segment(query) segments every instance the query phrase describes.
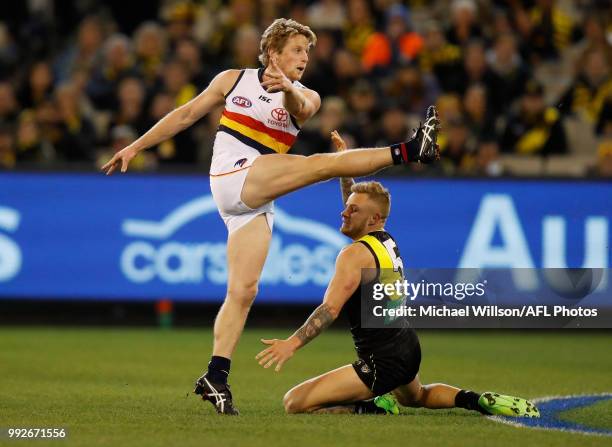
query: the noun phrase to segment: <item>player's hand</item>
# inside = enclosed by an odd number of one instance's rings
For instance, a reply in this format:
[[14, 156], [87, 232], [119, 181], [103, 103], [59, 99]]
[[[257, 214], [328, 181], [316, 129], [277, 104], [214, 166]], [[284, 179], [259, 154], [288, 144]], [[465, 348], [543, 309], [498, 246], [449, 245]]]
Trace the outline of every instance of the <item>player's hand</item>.
[[263, 350], [255, 357], [260, 365], [267, 369], [276, 363], [275, 371], [279, 372], [285, 362], [291, 358], [298, 347], [289, 339], [285, 340], [271, 339], [267, 340], [261, 338], [261, 342], [269, 347]]
[[270, 63], [264, 73], [262, 85], [268, 93], [275, 93], [281, 91], [287, 92], [293, 87], [293, 83], [289, 80], [278, 66], [276, 61], [274, 58], [270, 58]]
[[138, 151], [134, 148], [128, 145], [127, 147], [118, 152], [105, 164], [100, 169], [106, 173], [106, 175], [111, 175], [119, 165], [122, 173], [126, 172], [130, 161], [137, 155]]
[[348, 148], [346, 143], [341, 137], [337, 130], [335, 130], [331, 132], [331, 139], [337, 152], [339, 152], [347, 150]]

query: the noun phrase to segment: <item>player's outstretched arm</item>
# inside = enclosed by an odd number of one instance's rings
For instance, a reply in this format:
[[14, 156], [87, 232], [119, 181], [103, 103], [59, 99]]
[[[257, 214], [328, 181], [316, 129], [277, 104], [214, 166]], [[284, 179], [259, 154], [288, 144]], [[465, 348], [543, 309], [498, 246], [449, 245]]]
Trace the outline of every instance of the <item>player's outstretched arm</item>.
[[228, 70], [217, 75], [205, 90], [192, 100], [169, 113], [156, 123], [152, 128], [131, 144], [114, 155], [101, 169], [109, 176], [112, 172], [120, 166], [121, 172], [126, 172], [130, 161], [141, 151], [165, 141], [190, 126], [213, 109], [224, 102], [224, 96], [234, 85], [240, 72], [239, 70]]
[[365, 247], [360, 244], [352, 244], [341, 251], [336, 260], [336, 271], [328, 287], [322, 304], [316, 308], [303, 325], [290, 337], [284, 340], [274, 339], [267, 340], [262, 338], [261, 342], [269, 346], [255, 357], [264, 368], [268, 368], [276, 363], [275, 371], [279, 372], [284, 363], [292, 357], [296, 350], [313, 340], [335, 321], [345, 303], [360, 285], [361, 277], [361, 269], [366, 266], [371, 256]]
[[[346, 204], [347, 200], [351, 193], [351, 188], [355, 183], [353, 178], [347, 177], [340, 178], [341, 189], [343, 204]], [[337, 130], [331, 131], [331, 138], [337, 153], [347, 150], [348, 148], [346, 143], [341, 137]]]

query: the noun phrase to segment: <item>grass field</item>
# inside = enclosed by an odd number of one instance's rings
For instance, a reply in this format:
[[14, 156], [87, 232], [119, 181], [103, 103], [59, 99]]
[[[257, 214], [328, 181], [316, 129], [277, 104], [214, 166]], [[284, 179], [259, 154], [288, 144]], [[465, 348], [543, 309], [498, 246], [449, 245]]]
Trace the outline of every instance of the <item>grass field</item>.
[[[504, 425], [463, 410], [404, 410], [401, 416], [306, 415], [286, 416], [280, 403], [286, 390], [302, 380], [353, 360], [352, 347], [348, 333], [330, 331], [324, 334], [289, 361], [280, 374], [261, 369], [253, 359], [260, 347], [259, 337], [285, 337], [287, 330], [246, 331], [232, 365], [231, 384], [241, 416], [234, 418], [216, 416], [211, 405], [187, 394], [208, 361], [211, 338], [211, 330], [99, 329], [59, 329], [3, 328], [0, 332], [0, 427], [68, 427], [68, 439], [61, 441], [31, 441], [32, 445], [129, 446], [307, 446], [360, 446], [375, 445], [424, 446], [611, 446], [612, 438], [520, 428]], [[481, 391], [492, 390], [534, 398], [541, 396], [612, 392], [612, 333], [567, 331], [562, 333], [538, 332], [423, 332], [421, 336], [423, 352], [421, 377], [424, 382], [445, 382]], [[28, 441], [4, 440], [1, 445], [27, 445]], [[610, 407], [602, 404], [602, 411], [609, 416]], [[610, 421], [597, 421], [609, 427]]]

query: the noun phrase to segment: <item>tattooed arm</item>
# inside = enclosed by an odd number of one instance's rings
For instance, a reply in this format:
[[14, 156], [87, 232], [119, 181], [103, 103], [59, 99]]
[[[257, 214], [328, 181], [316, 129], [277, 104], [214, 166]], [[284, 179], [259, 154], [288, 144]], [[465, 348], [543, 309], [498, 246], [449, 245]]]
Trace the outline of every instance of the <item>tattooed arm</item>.
[[338, 316], [343, 306], [359, 286], [361, 279], [361, 268], [375, 268], [374, 259], [366, 247], [361, 244], [351, 244], [343, 249], [338, 256], [336, 262], [336, 270], [327, 290], [322, 304], [316, 308], [303, 325], [291, 336], [285, 340], [271, 339], [262, 339], [261, 342], [269, 346], [256, 356], [259, 364], [267, 368], [277, 363], [275, 370], [279, 371], [284, 363], [293, 356], [296, 350], [302, 347], [314, 339], [324, 330], [331, 325]]
[[315, 310], [306, 321], [303, 326], [298, 329], [292, 336], [300, 340], [300, 347], [305, 345], [319, 335], [324, 330], [331, 325], [337, 316], [327, 304], [323, 303], [318, 307]]

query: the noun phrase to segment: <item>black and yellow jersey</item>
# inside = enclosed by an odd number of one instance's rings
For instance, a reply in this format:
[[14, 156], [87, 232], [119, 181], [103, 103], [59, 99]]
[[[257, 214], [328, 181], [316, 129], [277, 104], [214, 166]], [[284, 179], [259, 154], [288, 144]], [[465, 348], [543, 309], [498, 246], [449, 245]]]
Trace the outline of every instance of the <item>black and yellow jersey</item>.
[[[405, 336], [416, 337], [413, 330], [403, 326], [394, 324], [387, 328], [362, 328], [362, 300], [373, 300], [371, 293], [367, 292], [362, 297], [362, 290], [369, 291], [375, 283], [390, 284], [404, 280], [403, 269], [403, 263], [396, 243], [390, 234], [385, 231], [374, 231], [353, 242], [365, 245], [371, 253], [375, 260], [376, 270], [374, 279], [362, 284], [352, 295], [345, 306], [345, 311], [349, 320], [351, 333], [356, 347], [358, 351], [373, 352], [391, 348], [397, 342], [401, 341]], [[405, 295], [391, 295], [379, 303], [387, 308], [397, 307], [405, 304]], [[369, 308], [371, 303], [366, 303], [365, 308]]]

